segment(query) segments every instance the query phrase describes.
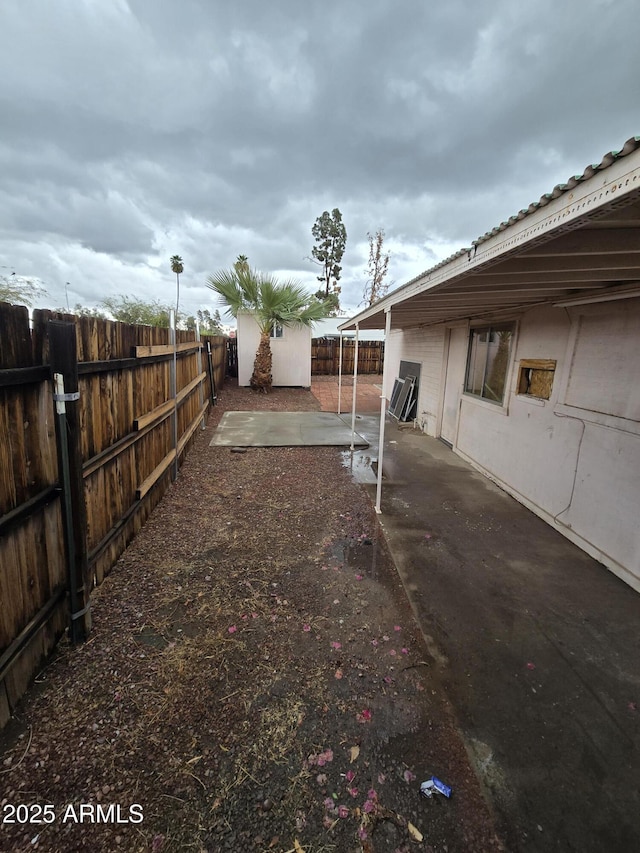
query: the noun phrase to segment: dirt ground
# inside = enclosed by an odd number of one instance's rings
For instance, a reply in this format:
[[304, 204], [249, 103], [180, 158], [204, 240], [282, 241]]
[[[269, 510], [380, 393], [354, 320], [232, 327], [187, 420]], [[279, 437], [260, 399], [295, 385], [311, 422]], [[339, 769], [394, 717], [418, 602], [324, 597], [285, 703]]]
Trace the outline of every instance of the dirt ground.
[[[204, 431], [199, 433], [175, 483], [92, 599], [93, 631], [87, 644], [73, 650], [63, 643], [0, 738], [1, 851], [274, 851], [278, 853], [393, 853], [436, 850], [445, 853], [502, 850], [448, 704], [390, 558], [367, 494], [349, 477], [337, 448], [252, 448], [244, 452], [208, 447], [214, 429], [225, 409], [316, 410], [320, 405], [308, 390], [277, 389], [267, 396], [231, 386], [221, 392]], [[453, 788], [453, 796], [420, 797], [419, 784], [434, 775]]]

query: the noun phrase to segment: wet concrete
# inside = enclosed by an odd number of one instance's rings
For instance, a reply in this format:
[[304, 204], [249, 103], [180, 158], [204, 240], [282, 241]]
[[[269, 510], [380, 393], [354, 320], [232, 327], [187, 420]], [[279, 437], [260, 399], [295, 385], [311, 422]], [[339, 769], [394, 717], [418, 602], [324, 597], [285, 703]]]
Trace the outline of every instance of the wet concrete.
[[366, 446], [367, 442], [357, 433], [353, 434], [350, 417], [324, 412], [226, 411], [222, 418], [211, 441], [211, 446], [249, 447], [254, 446], [352, 446]]
[[[627, 851], [640, 849], [640, 596], [604, 568], [474, 470], [440, 442], [407, 428], [399, 429], [392, 420], [386, 427], [381, 525], [439, 675], [454, 707], [460, 728], [510, 851]], [[343, 454], [343, 462], [376, 499], [371, 463], [377, 459], [377, 418], [360, 417], [357, 428], [373, 445], [363, 451]]]

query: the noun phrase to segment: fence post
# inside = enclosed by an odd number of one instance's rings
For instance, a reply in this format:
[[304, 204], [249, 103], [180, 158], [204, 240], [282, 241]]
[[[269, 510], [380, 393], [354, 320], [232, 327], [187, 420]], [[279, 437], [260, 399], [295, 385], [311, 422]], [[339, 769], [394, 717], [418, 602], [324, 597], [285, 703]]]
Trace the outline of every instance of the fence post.
[[216, 393], [216, 388], [214, 370], [213, 366], [212, 357], [211, 344], [209, 340], [207, 342], [207, 359], [210, 381], [211, 401], [214, 406], [217, 398]]
[[68, 572], [70, 615], [70, 641], [76, 643], [85, 640], [91, 630], [90, 599], [90, 586], [88, 576], [87, 541], [86, 536], [87, 522], [81, 452], [76, 334], [75, 323], [51, 320], [48, 324], [50, 351], [50, 366], [54, 381], [54, 398], [56, 409], [56, 432], [59, 472], [62, 494], [62, 511]]
[[169, 338], [170, 345], [173, 346], [173, 358], [170, 364], [170, 396], [174, 402], [174, 409], [172, 415], [172, 446], [175, 453], [175, 459], [172, 468], [172, 481], [176, 481], [178, 477], [179, 466], [178, 453], [178, 417], [177, 394], [177, 336], [176, 327], [177, 319], [174, 309], [170, 309], [170, 315]]
[[[199, 377], [202, 373], [202, 350], [200, 346], [197, 351], [197, 367]], [[199, 384], [199, 394], [200, 410], [202, 410], [204, 403], [204, 391], [202, 381]], [[195, 340], [199, 343], [201, 343], [201, 339], [199, 325], [196, 321], [195, 330]], [[201, 422], [201, 429], [204, 430], [206, 428], [204, 415]]]

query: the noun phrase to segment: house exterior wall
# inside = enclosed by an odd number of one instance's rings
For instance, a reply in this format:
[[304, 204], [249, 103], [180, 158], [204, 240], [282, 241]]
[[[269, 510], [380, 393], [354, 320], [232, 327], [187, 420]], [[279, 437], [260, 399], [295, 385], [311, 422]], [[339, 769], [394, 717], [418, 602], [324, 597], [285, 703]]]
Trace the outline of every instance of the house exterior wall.
[[388, 352], [388, 370], [384, 391], [386, 399], [390, 400], [394, 382], [398, 375], [401, 360], [421, 363], [421, 371], [416, 420], [421, 429], [431, 435], [436, 435], [439, 402], [441, 387], [445, 331], [443, 326], [424, 329], [392, 330], [384, 349]]
[[[566, 308], [535, 307], [520, 318], [512, 347], [506, 399], [503, 407], [460, 392], [458, 422], [454, 448], [456, 452], [640, 592], [640, 526], [637, 519], [640, 500], [640, 298]], [[520, 359], [556, 360], [550, 399], [544, 400], [517, 393]], [[428, 369], [431, 375], [420, 400], [420, 410], [431, 408], [443, 372], [436, 360], [435, 330], [429, 330], [422, 348], [406, 332], [393, 356], [398, 362], [417, 353], [433, 353]]]
[[[283, 338], [271, 338], [273, 386], [292, 386], [309, 387], [311, 383], [311, 348], [312, 332], [310, 328], [289, 327], [283, 329]], [[254, 363], [260, 339], [259, 329], [252, 315], [239, 313], [237, 318], [238, 356], [238, 382], [240, 386], [249, 386]]]

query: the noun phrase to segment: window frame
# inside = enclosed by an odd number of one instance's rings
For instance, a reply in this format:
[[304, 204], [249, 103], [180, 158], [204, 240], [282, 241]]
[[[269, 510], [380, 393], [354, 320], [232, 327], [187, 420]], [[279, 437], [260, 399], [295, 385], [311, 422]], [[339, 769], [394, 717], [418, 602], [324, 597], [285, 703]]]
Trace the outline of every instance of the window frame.
[[[510, 391], [510, 379], [514, 356], [517, 330], [517, 322], [513, 320], [506, 320], [474, 325], [469, 328], [466, 363], [463, 387], [463, 394], [465, 398], [481, 404], [487, 404], [498, 410], [506, 410], [508, 406], [508, 399]], [[505, 369], [502, 399], [498, 401], [482, 394], [485, 389], [489, 359], [489, 346], [492, 333], [508, 331], [511, 335]], [[474, 336], [478, 336], [483, 333], [487, 333], [487, 345], [480, 388], [480, 394], [468, 389], [470, 382], [470, 372], [473, 349]]]
[[[557, 363], [557, 359], [530, 359], [520, 358], [519, 362], [517, 388], [517, 396], [531, 400], [535, 400], [543, 403], [551, 400], [554, 386]], [[540, 385], [541, 376], [535, 382], [535, 374], [545, 374], [548, 381], [548, 389]], [[547, 394], [536, 394], [531, 391], [532, 386], [542, 389]]]
[[270, 334], [270, 340], [282, 340], [284, 337], [284, 327], [282, 323], [274, 322], [271, 327]]

